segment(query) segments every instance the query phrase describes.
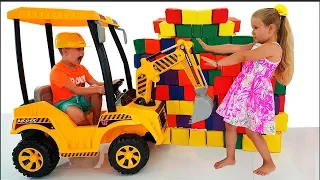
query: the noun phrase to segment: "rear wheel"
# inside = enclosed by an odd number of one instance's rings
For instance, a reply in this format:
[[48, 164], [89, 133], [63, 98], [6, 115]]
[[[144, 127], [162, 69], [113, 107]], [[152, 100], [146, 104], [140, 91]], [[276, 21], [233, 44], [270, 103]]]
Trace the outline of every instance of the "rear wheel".
[[135, 134], [123, 134], [125, 135], [121, 135], [114, 140], [110, 145], [108, 155], [110, 164], [114, 169], [123, 174], [135, 174], [139, 172], [147, 163], [149, 159], [149, 148], [147, 142], [141, 137]]
[[16, 169], [25, 176], [30, 177], [42, 177], [47, 175], [51, 173], [55, 168], [57, 164], [59, 157], [58, 153], [54, 152], [53, 148], [49, 145], [49, 143], [39, 139], [31, 139], [27, 140], [21, 140], [17, 146], [14, 149], [12, 154], [13, 158], [13, 163]]

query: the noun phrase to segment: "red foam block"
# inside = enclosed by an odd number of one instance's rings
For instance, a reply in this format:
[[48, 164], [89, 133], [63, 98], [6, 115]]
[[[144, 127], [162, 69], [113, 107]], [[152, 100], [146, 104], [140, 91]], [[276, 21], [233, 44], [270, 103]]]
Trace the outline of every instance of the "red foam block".
[[156, 99], [159, 100], [169, 100], [169, 86], [167, 85], [157, 85], [156, 88]]
[[166, 18], [166, 22], [170, 24], [182, 24], [182, 11], [181, 9], [173, 8], [167, 8], [165, 11]]
[[208, 96], [213, 100], [214, 100], [214, 86], [208, 86], [207, 93]]
[[210, 59], [215, 60], [215, 55], [214, 55], [211, 53], [200, 53], [200, 68], [203, 70], [210, 70], [215, 69], [215, 67], [208, 65], [206, 65], [206, 61], [202, 60], [201, 56], [202, 57], [206, 57]]
[[285, 95], [279, 95], [280, 101], [279, 112], [284, 112], [285, 102]]
[[163, 18], [158, 18], [158, 19], [153, 21], [154, 32], [156, 33], [160, 33], [160, 29], [159, 24], [167, 19]]
[[173, 127], [171, 128], [177, 127], [176, 115], [172, 115], [168, 114], [167, 114], [166, 118], [167, 116], [168, 127]]
[[220, 105], [223, 100], [225, 96], [226, 95], [218, 95], [218, 105]]
[[235, 23], [234, 32], [240, 32], [240, 30], [241, 20], [238, 19], [234, 17], [229, 17], [228, 19], [233, 22]]
[[191, 125], [191, 129], [206, 129], [206, 125], [205, 120], [201, 121], [200, 121], [196, 123], [192, 124]]
[[184, 87], [184, 100], [188, 101], [192, 101], [194, 100], [196, 95], [195, 92], [194, 87], [189, 85], [185, 86]]
[[212, 10], [212, 24], [217, 24], [224, 23], [228, 21], [228, 14], [229, 12], [227, 8], [216, 8]]
[[161, 51], [161, 47], [160, 40], [156, 39], [145, 39], [145, 44], [146, 54], [154, 54], [160, 51]]
[[231, 86], [233, 82], [233, 78], [231, 77], [216, 76], [214, 79], [214, 84], [215, 82], [214, 89], [214, 94], [217, 95], [226, 95]]
[[192, 87], [192, 84], [185, 71], [183, 70], [179, 70], [178, 72], [179, 82], [179, 86], [186, 86], [191, 85]]
[[237, 133], [243, 134], [247, 134], [246, 133], [245, 127], [237, 127], [236, 129]]
[[274, 92], [275, 90], [276, 81], [275, 77], [271, 77], [271, 81], [273, 89]]
[[224, 76], [236, 76], [240, 73], [241, 69], [241, 64], [240, 63], [233, 65], [229, 66], [225, 66], [221, 67], [221, 75]]

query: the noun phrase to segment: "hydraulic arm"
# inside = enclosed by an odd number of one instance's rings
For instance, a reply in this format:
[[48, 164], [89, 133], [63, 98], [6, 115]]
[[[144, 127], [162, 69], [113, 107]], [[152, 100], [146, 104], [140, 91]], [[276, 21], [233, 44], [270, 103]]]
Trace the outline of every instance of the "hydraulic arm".
[[[153, 83], [157, 83], [160, 79], [160, 75], [171, 69], [171, 68], [180, 63], [182, 64], [187, 75], [195, 89], [196, 97], [194, 101], [194, 106], [193, 115], [191, 119], [191, 124], [208, 118], [212, 112], [213, 106], [213, 100], [206, 94], [207, 92], [208, 86], [206, 81], [201, 70], [196, 63], [196, 55], [190, 52], [194, 44], [190, 41], [178, 40], [177, 44], [157, 53], [150, 56], [146, 58], [141, 58], [141, 67], [137, 69], [136, 74], [136, 96], [137, 98], [136, 103], [141, 105], [150, 106], [154, 105], [154, 101], [155, 100], [151, 99], [151, 95], [153, 87]], [[175, 51], [163, 57], [157, 59], [153, 61], [148, 61], [152, 58], [166, 52], [176, 47]]]

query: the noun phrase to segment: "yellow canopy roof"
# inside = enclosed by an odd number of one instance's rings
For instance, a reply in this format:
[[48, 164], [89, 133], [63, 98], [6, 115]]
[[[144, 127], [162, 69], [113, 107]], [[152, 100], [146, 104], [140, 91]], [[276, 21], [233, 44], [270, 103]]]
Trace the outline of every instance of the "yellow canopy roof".
[[117, 22], [111, 18], [107, 16], [103, 16], [95, 11], [85, 10], [58, 9], [56, 8], [42, 8], [20, 7], [7, 12], [7, 19], [18, 19], [22, 22], [25, 22], [34, 24], [45, 25], [45, 23], [50, 23], [54, 26], [87, 26], [87, 20], [97, 20], [101, 22], [105, 27], [109, 24], [119, 27]]

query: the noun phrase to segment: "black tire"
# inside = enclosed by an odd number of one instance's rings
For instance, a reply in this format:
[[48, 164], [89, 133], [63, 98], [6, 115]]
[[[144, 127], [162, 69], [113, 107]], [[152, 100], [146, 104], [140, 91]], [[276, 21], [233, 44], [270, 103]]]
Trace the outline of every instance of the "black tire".
[[[42, 177], [47, 175], [51, 173], [55, 168], [57, 164], [57, 160], [59, 157], [59, 153], [57, 158], [57, 153], [54, 152], [54, 148], [51, 147], [49, 142], [44, 141], [40, 139], [30, 139], [28, 140], [21, 140], [18, 144], [14, 149], [12, 155], [13, 159], [13, 163], [16, 169], [25, 176], [30, 177]], [[41, 167], [36, 171], [32, 172], [27, 170], [23, 168], [19, 161], [19, 153], [28, 148], [31, 148], [39, 152], [42, 157], [43, 161], [38, 161]], [[28, 160], [25, 160], [26, 164], [28, 164]], [[30, 167], [32, 168], [35, 163]]]
[[[149, 147], [147, 143], [141, 136], [134, 134], [123, 134], [116, 138], [111, 144], [109, 148], [108, 155], [110, 165], [117, 171], [122, 174], [135, 174], [139, 172], [147, 163], [149, 159]], [[117, 160], [117, 152], [127, 146], [131, 146], [136, 149], [139, 152], [134, 154], [136, 155], [140, 154], [140, 160], [135, 160], [131, 159], [133, 163], [135, 166], [131, 168], [125, 168], [118, 163]], [[125, 165], [130, 162], [126, 159], [123, 164], [124, 165]]]

